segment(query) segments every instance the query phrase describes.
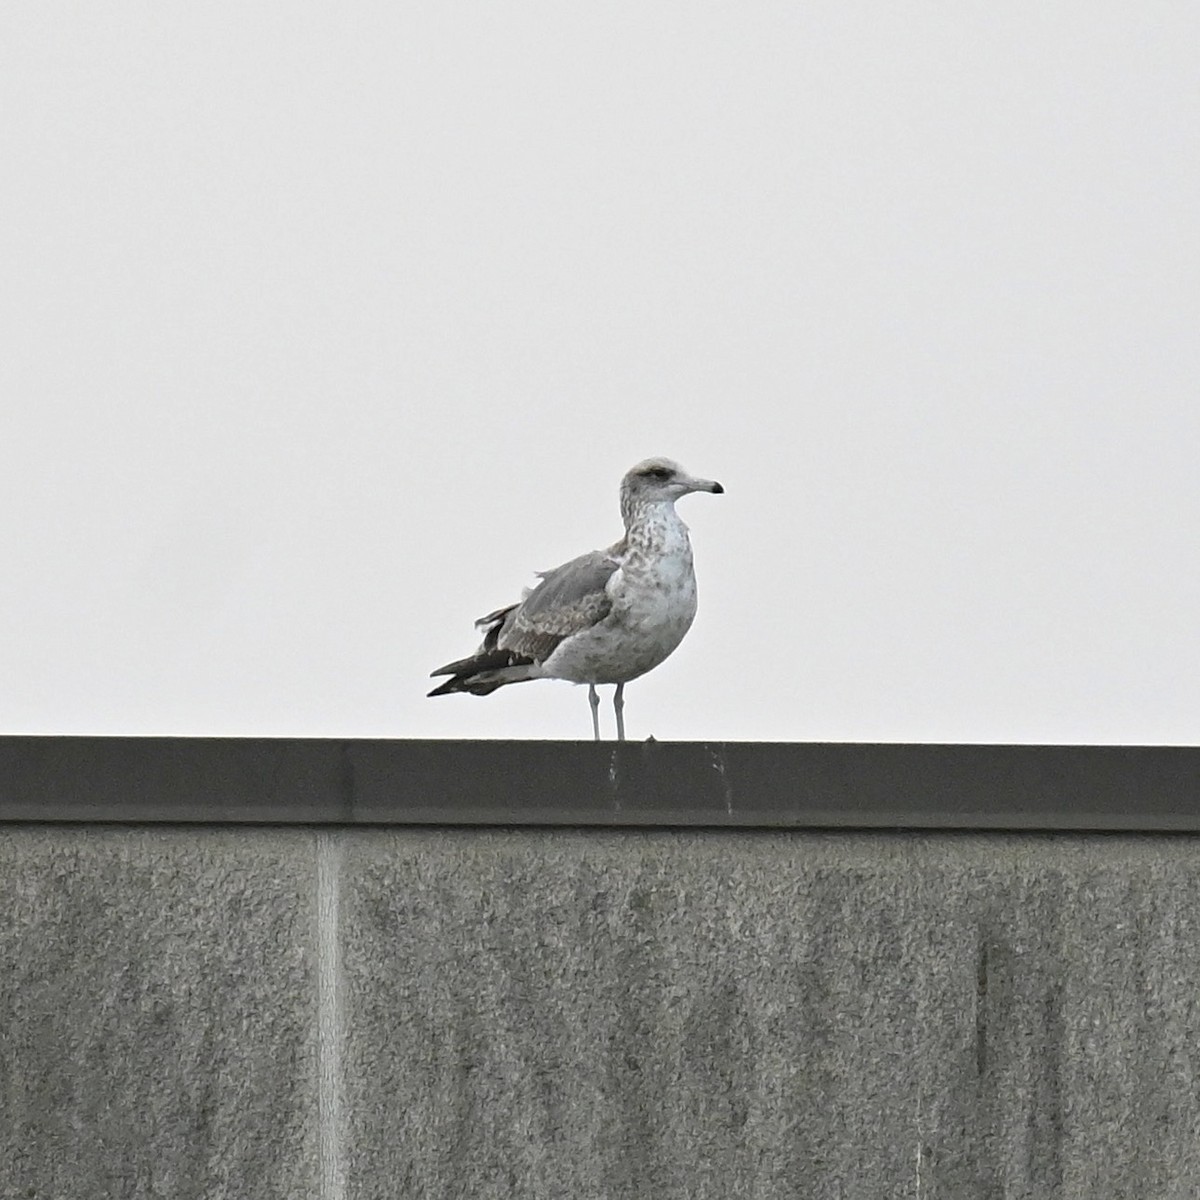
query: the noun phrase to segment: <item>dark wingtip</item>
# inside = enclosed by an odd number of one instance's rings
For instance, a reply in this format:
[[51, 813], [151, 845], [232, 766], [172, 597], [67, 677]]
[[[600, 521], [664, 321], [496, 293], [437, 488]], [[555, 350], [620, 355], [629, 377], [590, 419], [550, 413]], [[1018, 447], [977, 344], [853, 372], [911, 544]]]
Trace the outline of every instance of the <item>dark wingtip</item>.
[[533, 665], [534, 660], [511, 651], [493, 648], [447, 665], [431, 673], [431, 677], [447, 675], [452, 677], [427, 694], [428, 697], [461, 692], [468, 692], [475, 695], [487, 695], [510, 682], [519, 682], [523, 680], [512, 680], [478, 679], [480, 675], [514, 666]]
[[723, 494], [725, 490], [722, 485], [718, 482], [714, 482], [714, 485], [712, 489], [712, 494]]
[[427, 694], [427, 697], [453, 693], [457, 689], [457, 685], [461, 683], [461, 678], [456, 668], [462, 664], [454, 663], [439, 668], [430, 673], [430, 678], [437, 678], [443, 676], [451, 676]]

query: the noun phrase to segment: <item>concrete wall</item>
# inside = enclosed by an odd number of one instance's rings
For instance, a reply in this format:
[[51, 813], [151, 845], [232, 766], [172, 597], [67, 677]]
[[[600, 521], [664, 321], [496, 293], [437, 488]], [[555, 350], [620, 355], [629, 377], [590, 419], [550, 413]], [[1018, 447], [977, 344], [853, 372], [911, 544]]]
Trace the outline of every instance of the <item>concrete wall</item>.
[[3, 1200], [464, 1198], [468, 1197], [661, 1198], [1109, 1198], [1191, 1200], [1200, 1193], [1200, 847], [1193, 838], [526, 830], [324, 830], [9, 826], [0, 830], [0, 1196]]

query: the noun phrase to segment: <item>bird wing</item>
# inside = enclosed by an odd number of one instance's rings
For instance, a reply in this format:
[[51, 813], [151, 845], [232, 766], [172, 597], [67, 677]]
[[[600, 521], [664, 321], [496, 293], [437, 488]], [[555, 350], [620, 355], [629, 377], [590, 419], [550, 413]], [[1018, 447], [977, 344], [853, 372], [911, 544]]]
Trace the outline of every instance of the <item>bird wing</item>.
[[541, 575], [542, 581], [518, 604], [482, 619], [479, 624], [493, 624], [496, 647], [542, 662], [567, 638], [592, 627], [607, 616], [613, 606], [605, 587], [621, 563], [614, 549], [590, 552]]

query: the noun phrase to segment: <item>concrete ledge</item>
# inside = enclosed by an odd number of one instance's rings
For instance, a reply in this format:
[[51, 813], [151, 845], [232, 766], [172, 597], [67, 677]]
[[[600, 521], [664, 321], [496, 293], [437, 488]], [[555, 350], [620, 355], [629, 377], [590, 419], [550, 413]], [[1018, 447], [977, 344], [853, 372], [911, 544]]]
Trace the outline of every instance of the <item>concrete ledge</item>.
[[1, 1200], [368, 1200], [483, 1196], [518, 1200], [727, 1200], [731, 1197], [953, 1200], [1185, 1200], [1200, 1192], [1200, 838], [1200, 753], [1190, 748], [488, 743], [186, 739], [5, 738], [0, 740], [0, 1189]]
[[0, 737], [0, 821], [364, 825], [489, 825], [997, 830], [1200, 831], [1200, 747], [838, 744], [494, 742], [276, 739]]

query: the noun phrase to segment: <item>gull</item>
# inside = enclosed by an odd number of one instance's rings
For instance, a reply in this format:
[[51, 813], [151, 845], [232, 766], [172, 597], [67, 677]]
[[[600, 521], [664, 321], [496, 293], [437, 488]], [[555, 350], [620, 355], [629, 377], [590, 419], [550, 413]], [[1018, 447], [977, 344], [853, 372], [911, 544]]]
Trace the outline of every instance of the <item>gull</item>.
[[493, 611], [475, 623], [484, 638], [476, 653], [434, 670], [430, 677], [451, 676], [428, 696], [462, 692], [483, 696], [509, 684], [544, 678], [588, 684], [594, 739], [600, 741], [598, 684], [616, 684], [613, 700], [618, 740], [625, 741], [623, 686], [661, 664], [680, 644], [697, 614], [697, 592], [688, 529], [675, 511], [675, 501], [692, 492], [724, 493], [721, 483], [692, 476], [670, 458], [653, 457], [628, 470], [620, 485], [620, 507], [626, 534], [609, 548], [586, 553], [552, 570], [537, 573], [542, 581], [518, 602]]

